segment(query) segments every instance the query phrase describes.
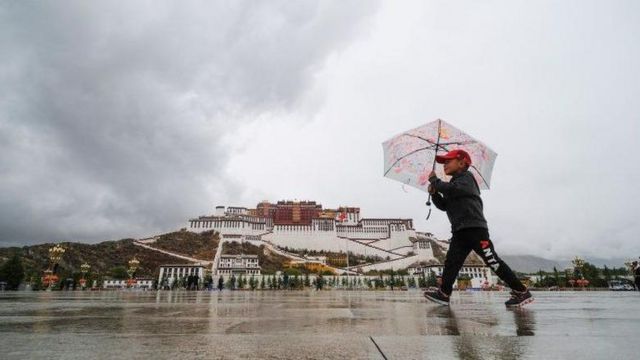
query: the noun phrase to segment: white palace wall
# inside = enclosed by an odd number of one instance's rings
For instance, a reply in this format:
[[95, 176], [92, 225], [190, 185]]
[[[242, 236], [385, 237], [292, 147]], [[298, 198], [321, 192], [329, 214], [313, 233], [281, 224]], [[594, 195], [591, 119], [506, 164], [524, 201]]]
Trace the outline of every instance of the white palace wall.
[[412, 228], [412, 221], [400, 219], [360, 219], [354, 215], [344, 222], [339, 222], [332, 219], [313, 219], [310, 225], [273, 225], [270, 218], [250, 216], [240, 211], [236, 213], [219, 216], [220, 210], [216, 216], [203, 216], [189, 220], [188, 227], [189, 231], [198, 233], [214, 230], [225, 235], [241, 235], [250, 238], [267, 241], [277, 246], [295, 249], [321, 250], [337, 252], [351, 252], [355, 254], [369, 256], [378, 256], [384, 259], [394, 259], [415, 250], [411, 239], [416, 237], [416, 232]]
[[224, 234], [245, 235], [260, 235], [269, 230], [266, 223], [253, 222], [245, 220], [235, 220], [213, 219], [208, 219], [204, 218], [202, 219], [198, 219], [190, 220], [188, 230], [193, 232], [200, 233], [206, 231], [214, 230]]
[[[264, 235], [263, 239], [281, 247], [286, 247], [294, 249], [325, 250], [327, 251], [344, 252], [348, 251], [357, 254], [369, 256], [379, 256], [383, 258], [389, 256], [392, 258], [399, 257], [388, 253], [387, 251], [400, 247], [405, 247], [395, 252], [401, 254], [405, 254], [412, 250], [412, 244], [409, 238], [413, 231], [407, 230], [398, 232], [392, 231], [390, 237], [387, 231], [384, 237], [372, 238], [380, 240], [368, 246], [365, 244], [373, 240], [358, 236], [362, 234], [353, 230], [348, 232], [312, 230], [310, 226], [275, 226], [272, 233]], [[362, 243], [355, 240], [362, 240]]]

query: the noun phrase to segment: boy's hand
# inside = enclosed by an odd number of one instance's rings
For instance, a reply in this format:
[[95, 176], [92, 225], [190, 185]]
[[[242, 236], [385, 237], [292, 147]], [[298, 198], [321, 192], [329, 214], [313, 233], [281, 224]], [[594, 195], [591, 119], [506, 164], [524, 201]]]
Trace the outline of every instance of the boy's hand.
[[430, 179], [435, 176], [436, 178], [437, 176], [435, 172], [436, 171], [431, 171], [428, 176], [428, 179]]
[[433, 195], [435, 192], [435, 187], [434, 189], [433, 185], [430, 184], [428, 187], [428, 191], [430, 195], [431, 194]]

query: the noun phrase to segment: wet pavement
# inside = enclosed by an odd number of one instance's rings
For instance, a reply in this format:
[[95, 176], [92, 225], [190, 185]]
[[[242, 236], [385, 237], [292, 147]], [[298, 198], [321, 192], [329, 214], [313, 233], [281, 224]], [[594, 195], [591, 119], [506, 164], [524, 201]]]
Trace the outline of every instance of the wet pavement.
[[565, 359], [577, 356], [581, 359], [637, 359], [640, 328], [640, 293], [633, 292], [537, 292], [535, 302], [522, 310], [507, 310], [502, 303], [508, 298], [508, 292], [470, 292], [454, 293], [450, 309], [426, 302], [418, 291], [391, 292], [387, 291], [353, 292], [338, 291], [254, 292], [115, 292], [0, 292], [0, 358], [15, 359], [143, 358], [164, 359], [176, 358], [229, 359], [239, 358], [284, 359]]

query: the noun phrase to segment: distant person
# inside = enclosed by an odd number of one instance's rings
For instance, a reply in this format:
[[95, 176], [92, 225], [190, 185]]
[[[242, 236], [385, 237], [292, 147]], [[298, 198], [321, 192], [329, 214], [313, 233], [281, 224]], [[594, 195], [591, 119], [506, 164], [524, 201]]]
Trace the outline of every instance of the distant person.
[[432, 197], [434, 205], [439, 209], [446, 212], [452, 227], [452, 239], [447, 253], [442, 276], [442, 283], [437, 290], [427, 290], [423, 295], [428, 299], [439, 304], [448, 305], [453, 285], [462, 266], [470, 251], [475, 251], [483, 260], [511, 289], [511, 298], [504, 303], [508, 307], [518, 307], [533, 301], [533, 297], [527, 288], [516, 276], [506, 263], [499, 258], [490, 239], [487, 224], [483, 214], [483, 205], [478, 184], [472, 174], [468, 170], [471, 165], [471, 159], [468, 153], [463, 150], [451, 150], [447, 154], [435, 156], [437, 163], [444, 164], [444, 173], [451, 176], [450, 182], [446, 182], [438, 178], [433, 170], [429, 175], [429, 192]]
[[635, 285], [637, 291], [640, 291], [640, 264], [638, 261], [634, 261], [633, 264], [634, 279]]
[[324, 280], [322, 274], [319, 274], [316, 280], [316, 290], [322, 290], [324, 284]]
[[218, 284], [217, 287], [219, 291], [222, 291], [224, 287], [224, 281], [223, 276], [220, 276], [218, 280]]

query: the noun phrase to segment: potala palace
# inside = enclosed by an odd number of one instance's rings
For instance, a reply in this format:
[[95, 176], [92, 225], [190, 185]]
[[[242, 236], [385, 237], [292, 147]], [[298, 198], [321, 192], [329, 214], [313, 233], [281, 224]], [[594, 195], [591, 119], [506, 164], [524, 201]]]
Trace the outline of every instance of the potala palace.
[[[257, 245], [268, 243], [280, 248], [318, 250], [351, 253], [367, 256], [377, 256], [385, 260], [378, 263], [349, 268], [349, 269], [366, 271], [392, 268], [397, 269], [405, 268], [416, 262], [436, 262], [430, 241], [439, 241], [428, 233], [415, 232], [412, 219], [386, 218], [361, 218], [359, 207], [342, 207], [335, 209], [323, 209], [322, 205], [312, 201], [279, 201], [274, 204], [264, 200], [254, 208], [216, 206], [214, 214], [190, 219], [187, 229], [194, 232], [200, 232], [214, 230], [220, 233], [222, 240], [238, 240], [251, 242]], [[445, 242], [441, 242], [445, 248], [449, 245]]]

